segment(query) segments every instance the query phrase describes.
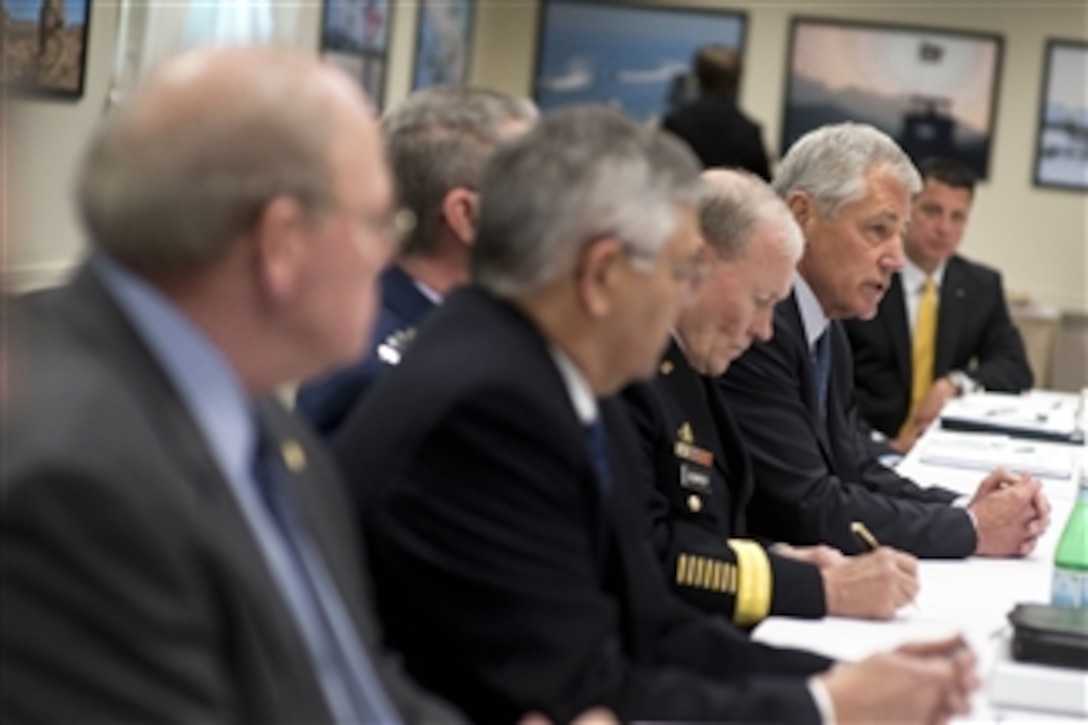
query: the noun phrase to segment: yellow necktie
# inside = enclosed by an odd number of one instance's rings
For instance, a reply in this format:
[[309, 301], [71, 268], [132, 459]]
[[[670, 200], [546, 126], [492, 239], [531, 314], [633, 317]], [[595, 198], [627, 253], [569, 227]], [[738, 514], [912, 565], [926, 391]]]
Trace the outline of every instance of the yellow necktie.
[[911, 411], [903, 426], [910, 422], [920, 402], [929, 390], [933, 382], [937, 325], [937, 295], [936, 286], [931, 278], [927, 278], [922, 288], [913, 336], [912, 365]]

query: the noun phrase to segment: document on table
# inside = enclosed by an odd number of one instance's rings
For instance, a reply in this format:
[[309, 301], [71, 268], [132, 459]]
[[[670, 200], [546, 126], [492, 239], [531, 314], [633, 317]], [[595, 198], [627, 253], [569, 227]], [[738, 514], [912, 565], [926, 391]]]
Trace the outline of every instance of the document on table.
[[1058, 446], [1018, 439], [1003, 435], [941, 431], [939, 435], [928, 436], [919, 443], [918, 461], [925, 465], [987, 471], [1000, 466], [1017, 473], [1027, 473], [1037, 477], [1062, 480], [1073, 479], [1077, 472], [1082, 450], [1074, 446]]
[[1065, 442], [1084, 442], [1084, 431], [1081, 424], [1082, 400], [1077, 395], [1038, 391], [1033, 391], [1020, 395], [985, 393], [964, 396], [950, 400], [940, 412], [941, 427], [950, 430], [1003, 433], [1019, 437]]

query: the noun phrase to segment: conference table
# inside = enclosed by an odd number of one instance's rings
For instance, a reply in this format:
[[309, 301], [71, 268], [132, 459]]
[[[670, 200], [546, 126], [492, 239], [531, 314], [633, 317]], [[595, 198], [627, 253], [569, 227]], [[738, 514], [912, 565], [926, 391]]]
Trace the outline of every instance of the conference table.
[[[1052, 507], [1052, 523], [1031, 555], [1018, 559], [969, 558], [961, 561], [919, 561], [920, 592], [914, 604], [903, 608], [891, 622], [874, 622], [831, 617], [818, 621], [770, 617], [755, 630], [753, 638], [770, 644], [808, 648], [841, 660], [855, 660], [906, 642], [938, 639], [958, 632], [964, 636], [978, 657], [982, 685], [972, 702], [972, 714], [955, 722], [1046, 723], [1088, 721], [1088, 672], [1014, 662], [1008, 652], [1012, 632], [1005, 617], [1017, 602], [1049, 602], [1054, 551], [1077, 494], [1079, 470], [1088, 462], [1084, 444], [1031, 441], [1000, 435], [948, 431], [935, 422], [896, 469], [922, 485], [938, 484], [970, 496], [985, 473], [978, 458], [989, 455], [993, 462], [1035, 469]], [[1057, 401], [1059, 394], [1044, 393]], [[1067, 402], [1080, 400], [1071, 394]]]

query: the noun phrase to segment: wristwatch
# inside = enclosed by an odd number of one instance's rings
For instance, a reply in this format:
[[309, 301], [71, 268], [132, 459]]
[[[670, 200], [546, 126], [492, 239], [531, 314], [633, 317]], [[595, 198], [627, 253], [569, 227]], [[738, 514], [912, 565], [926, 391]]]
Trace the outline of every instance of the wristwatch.
[[964, 395], [980, 391], [984, 388], [966, 373], [961, 370], [953, 370], [947, 374], [947, 378], [951, 381], [957, 390], [958, 395]]

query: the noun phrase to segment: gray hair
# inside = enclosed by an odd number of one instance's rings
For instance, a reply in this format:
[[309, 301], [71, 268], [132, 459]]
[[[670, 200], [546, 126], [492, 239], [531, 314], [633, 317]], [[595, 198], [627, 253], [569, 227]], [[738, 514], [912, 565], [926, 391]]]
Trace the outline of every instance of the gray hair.
[[120, 263], [144, 274], [169, 275], [199, 271], [223, 256], [237, 238], [252, 226], [267, 203], [281, 194], [296, 198], [309, 211], [331, 204], [334, 195], [329, 160], [330, 117], [326, 90], [314, 86], [315, 69], [299, 62], [283, 62], [222, 108], [148, 84], [103, 124], [90, 143], [77, 174], [76, 191], [78, 209], [92, 242]]
[[714, 169], [704, 172], [703, 177], [706, 187], [699, 206], [700, 229], [705, 240], [713, 247], [720, 258], [729, 261], [741, 258], [746, 254], [753, 236], [761, 224], [772, 224], [777, 232], [775, 239], [795, 261], [800, 259], [803, 249], [803, 235], [788, 207], [762, 179], [751, 173], [740, 169]]
[[778, 167], [772, 184], [778, 195], [785, 199], [791, 191], [806, 191], [815, 201], [824, 215], [833, 217], [843, 205], [861, 198], [865, 193], [866, 174], [875, 167], [889, 171], [912, 196], [922, 189], [921, 179], [909, 157], [890, 137], [870, 125], [848, 122], [820, 127], [805, 134], [792, 145]]
[[382, 118], [393, 172], [397, 181], [401, 204], [413, 212], [418, 223], [412, 233], [402, 241], [400, 256], [428, 253], [432, 248], [441, 220], [442, 203], [448, 192], [457, 187], [477, 188], [490, 155], [507, 134], [509, 124], [517, 122], [531, 123], [537, 119], [538, 111], [531, 101], [490, 89], [458, 87], [433, 87], [416, 92]]
[[700, 165], [685, 144], [654, 128], [641, 127], [604, 106], [571, 106], [550, 113], [527, 134], [499, 149], [484, 175], [480, 224], [470, 260], [475, 281], [500, 296], [517, 297], [551, 283], [571, 268], [583, 246], [596, 239], [614, 235], [635, 253], [655, 257], [678, 227], [677, 205], [696, 205], [701, 194]]

